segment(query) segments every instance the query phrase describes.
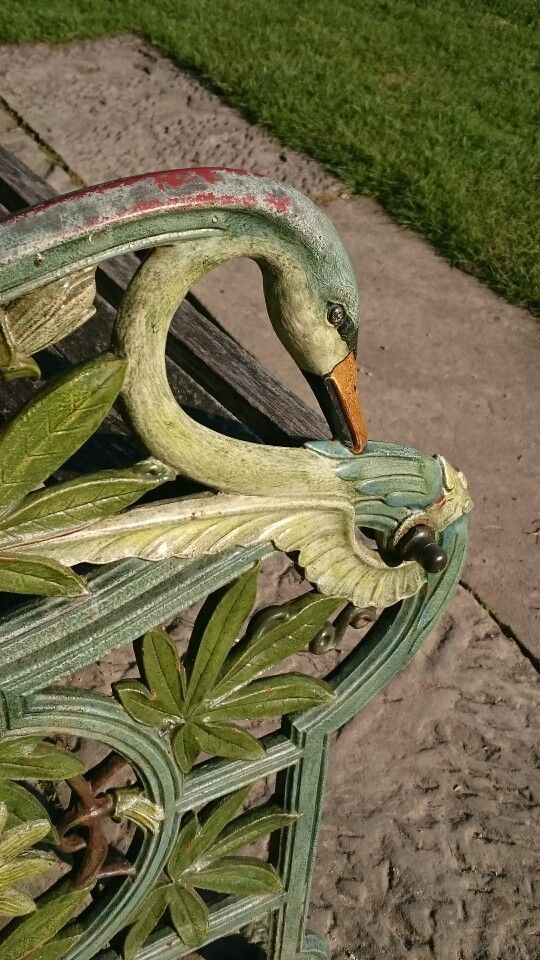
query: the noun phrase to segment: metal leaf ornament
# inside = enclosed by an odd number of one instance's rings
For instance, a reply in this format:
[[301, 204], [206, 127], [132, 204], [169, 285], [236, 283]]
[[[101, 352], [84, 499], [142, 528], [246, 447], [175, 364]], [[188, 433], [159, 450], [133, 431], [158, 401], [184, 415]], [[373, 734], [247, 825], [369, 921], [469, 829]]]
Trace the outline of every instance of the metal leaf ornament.
[[[383, 608], [414, 594], [426, 583], [427, 575], [418, 563], [410, 561], [389, 567], [379, 555], [356, 539], [355, 526], [379, 528], [391, 538], [407, 523], [426, 523], [438, 534], [461, 515], [470, 511], [471, 503], [463, 476], [456, 471], [452, 472], [453, 487], [447, 489], [444, 482], [452, 470], [443, 458], [420, 458], [412, 451], [400, 449], [398, 457], [382, 444], [375, 444], [359, 457], [341, 460], [338, 456], [332, 466], [334, 483], [347, 483], [347, 497], [312, 494], [268, 496], [216, 493], [159, 502], [139, 507], [120, 516], [111, 515], [92, 521], [90, 508], [87, 523], [59, 529], [37, 528], [33, 530], [9, 526], [10, 518], [0, 528], [3, 544], [0, 551], [16, 559], [69, 567], [82, 563], [104, 564], [133, 557], [154, 561], [175, 557], [190, 559], [213, 555], [234, 547], [251, 547], [270, 543], [288, 553], [295, 553], [307, 579], [328, 596], [340, 596], [358, 606]], [[385, 459], [395, 473], [401, 470], [398, 496], [393, 475], [377, 479], [377, 472], [385, 468]], [[152, 460], [155, 471], [170, 469]], [[144, 463], [132, 469], [145, 471]]]
[[80, 530], [91, 523], [119, 512], [153, 488], [174, 477], [173, 471], [151, 458], [128, 469], [103, 471], [42, 488], [44, 481], [75, 453], [94, 432], [108, 413], [122, 385], [124, 373], [124, 362], [107, 354], [77, 368], [39, 392], [0, 432], [0, 572], [0, 591], [54, 596], [75, 596], [86, 592], [85, 581], [65, 564], [50, 556], [46, 548], [36, 549], [36, 545], [68, 531]]
[[10, 828], [34, 820], [46, 821], [48, 825], [47, 834], [52, 830], [46, 809], [35, 795], [17, 780], [57, 781], [71, 778], [83, 772], [84, 764], [76, 755], [36, 736], [17, 736], [0, 738], [0, 803], [6, 808], [8, 815], [6, 826]]
[[207, 905], [197, 890], [241, 896], [260, 896], [282, 891], [282, 881], [272, 866], [257, 858], [236, 855], [238, 851], [260, 838], [294, 823], [297, 815], [284, 813], [278, 806], [271, 805], [255, 809], [235, 818], [235, 814], [246, 799], [251, 789], [250, 785], [239, 790], [207, 809], [202, 820], [195, 814], [190, 814], [182, 827], [166, 867], [166, 879], [148, 895], [126, 937], [124, 948], [124, 960], [132, 960], [166, 911], [179, 937], [188, 948], [200, 945], [208, 935], [209, 913]]
[[333, 697], [332, 689], [322, 681], [295, 673], [262, 676], [292, 654], [306, 647], [341, 602], [336, 599], [310, 594], [285, 605], [281, 615], [255, 629], [248, 628], [243, 639], [239, 640], [243, 626], [255, 603], [257, 570], [253, 570], [239, 579], [217, 599], [210, 597], [198, 616], [184, 663], [180, 660], [174, 645], [163, 629], [153, 630], [144, 637], [138, 653], [144, 683], [137, 680], [122, 680], [113, 685], [115, 694], [133, 719], [169, 734], [175, 759], [183, 773], [189, 772], [201, 752], [238, 760], [256, 759], [264, 753], [261, 742], [235, 722], [276, 717], [330, 702]]
[[63, 960], [72, 950], [80, 938], [80, 932], [68, 929], [60, 933], [82, 906], [88, 895], [86, 889], [66, 892], [61, 889], [55, 895], [51, 896], [29, 916], [3, 930], [4, 938], [0, 946], [0, 960]]
[[94, 314], [95, 268], [89, 268], [80, 272], [53, 282], [18, 298], [0, 308], [0, 379], [11, 380], [26, 377], [36, 378], [40, 376], [39, 367], [31, 355], [58, 341], [81, 325]]
[[5, 803], [0, 803], [0, 917], [11, 917], [24, 915], [35, 910], [34, 900], [19, 889], [20, 882], [37, 876], [50, 869], [54, 859], [41, 853], [31, 851], [34, 845], [45, 838], [50, 828], [48, 819], [29, 821], [7, 829], [8, 811]]
[[0, 782], [10, 779], [62, 780], [71, 778], [84, 771], [84, 765], [79, 758], [69, 751], [65, 750], [45, 741], [40, 736], [15, 736], [5, 738], [0, 740]]

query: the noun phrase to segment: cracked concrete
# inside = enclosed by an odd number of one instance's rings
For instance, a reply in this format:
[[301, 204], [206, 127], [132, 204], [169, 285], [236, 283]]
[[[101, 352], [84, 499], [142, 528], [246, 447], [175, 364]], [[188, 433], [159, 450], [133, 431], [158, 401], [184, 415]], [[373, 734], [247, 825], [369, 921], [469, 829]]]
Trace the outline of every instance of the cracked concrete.
[[[530, 663], [480, 604], [485, 604], [532, 655], [540, 656], [540, 593], [538, 589], [539, 469], [535, 443], [539, 420], [538, 326], [526, 312], [510, 306], [469, 276], [452, 269], [423, 240], [395, 225], [371, 199], [347, 197], [341, 185], [310, 159], [280, 146], [138, 38], [127, 37], [60, 47], [0, 48], [0, 94], [9, 110], [0, 111], [0, 142], [60, 190], [149, 169], [205, 163], [249, 167], [294, 184], [323, 204], [342, 235], [356, 267], [364, 300], [359, 367], [373, 435], [442, 452], [467, 472], [475, 501], [473, 545], [464, 578], [469, 590], [460, 589], [445, 622], [414, 661], [337, 739], [312, 906], [312, 926], [329, 938], [335, 960], [401, 960], [538, 960], [540, 923], [538, 858], [533, 849], [540, 795], [536, 753], [535, 707], [538, 679]], [[245, 260], [210, 274], [195, 290], [204, 305], [287, 385], [310, 400], [308, 389], [269, 329], [256, 267]], [[119, 665], [100, 663], [88, 684], [99, 687]], [[263, 594], [268, 602], [286, 598], [270, 574]]]

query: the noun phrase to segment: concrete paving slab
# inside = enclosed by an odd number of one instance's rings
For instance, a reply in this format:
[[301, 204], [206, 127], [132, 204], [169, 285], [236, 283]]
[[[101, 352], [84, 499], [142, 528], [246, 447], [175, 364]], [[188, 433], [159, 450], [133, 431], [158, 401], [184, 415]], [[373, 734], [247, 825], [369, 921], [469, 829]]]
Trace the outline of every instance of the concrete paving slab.
[[3, 147], [16, 155], [38, 175], [49, 183], [60, 193], [68, 192], [76, 188], [77, 184], [73, 178], [58, 164], [55, 157], [40, 145], [32, 135], [25, 130], [14, 114], [2, 106], [0, 101], [0, 141]]
[[[540, 657], [540, 593], [538, 581], [539, 459], [536, 451], [540, 411], [539, 345], [538, 326], [529, 314], [503, 301], [471, 277], [451, 268], [421, 239], [392, 223], [376, 203], [364, 198], [339, 198], [340, 186], [310, 159], [284, 149], [264, 132], [254, 128], [191, 77], [136, 38], [128, 36], [93, 43], [71, 44], [64, 47], [0, 48], [1, 95], [82, 180], [94, 182], [147, 169], [203, 163], [246, 166], [294, 184], [322, 202], [341, 233], [357, 270], [364, 303], [360, 350], [361, 381], [373, 436], [409, 442], [427, 450], [439, 451], [466, 471], [475, 501], [474, 538], [465, 580], [501, 623], [509, 626], [523, 645]], [[269, 330], [256, 268], [243, 262], [214, 271], [196, 290], [203, 303], [285, 383], [308, 397], [307, 387]]]
[[207, 165], [238, 166], [263, 172], [278, 180], [288, 180], [306, 193], [319, 194], [338, 189], [340, 183], [310, 158], [282, 146], [273, 138], [247, 123], [236, 111], [224, 109], [221, 100], [189, 74], [178, 69], [148, 44], [131, 35], [101, 41], [52, 47], [45, 45], [0, 47], [0, 94], [23, 115], [25, 119], [88, 184], [102, 179], [139, 173], [150, 162], [158, 169], [178, 166]]

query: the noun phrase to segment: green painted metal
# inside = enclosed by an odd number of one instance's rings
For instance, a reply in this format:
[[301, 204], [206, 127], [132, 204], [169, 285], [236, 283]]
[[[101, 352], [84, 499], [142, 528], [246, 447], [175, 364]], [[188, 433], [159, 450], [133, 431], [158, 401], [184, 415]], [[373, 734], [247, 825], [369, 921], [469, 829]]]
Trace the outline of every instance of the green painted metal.
[[99, 948], [106, 944], [113, 932], [122, 928], [130, 914], [158, 878], [178, 829], [179, 817], [176, 807], [181, 793], [181, 776], [156, 733], [138, 728], [111, 699], [77, 691], [58, 693], [48, 692], [27, 698], [9, 696], [6, 706], [7, 731], [18, 736], [38, 735], [42, 737], [61, 734], [87, 738], [106, 745], [128, 760], [136, 771], [147, 794], [165, 812], [163, 826], [157, 835], [146, 833], [136, 861], [136, 875], [134, 880], [129, 880], [110, 898], [92, 910], [87, 918], [83, 938], [77, 943], [76, 954], [78, 960], [89, 960]]
[[[446, 608], [460, 576], [468, 540], [471, 503], [464, 477], [444, 460], [402, 446], [365, 440], [350, 363], [358, 324], [358, 299], [353, 271], [335, 232], [320, 209], [290, 189], [239, 171], [199, 170], [150, 175], [80, 192], [15, 216], [0, 225], [0, 370], [6, 380], [40, 375], [33, 354], [74, 330], [88, 319], [94, 292], [93, 266], [112, 253], [158, 246], [139, 269], [120, 305], [113, 352], [88, 362], [41, 390], [0, 433], [0, 590], [42, 596], [12, 610], [0, 619], [0, 864], [8, 857], [0, 888], [0, 915], [9, 916], [34, 908], [20, 884], [18, 852], [44, 843], [51, 857], [73, 864], [68, 876], [33, 913], [0, 931], [0, 960], [22, 960], [31, 948], [54, 960], [173, 960], [214, 939], [265, 920], [267, 960], [329, 960], [328, 947], [304, 930], [332, 737], [413, 657]], [[276, 332], [298, 364], [334, 405], [333, 424], [350, 443], [318, 441], [295, 448], [269, 447], [226, 438], [194, 422], [176, 404], [165, 374], [165, 339], [172, 314], [192, 283], [226, 258], [248, 255], [262, 267], [268, 310]], [[43, 485], [99, 426], [118, 393], [151, 457], [134, 467]], [[344, 602], [381, 611], [366, 638], [324, 682], [274, 669], [292, 653], [309, 646]], [[277, 548], [293, 554], [318, 591], [250, 622], [259, 562]], [[139, 676], [115, 684], [116, 700], [80, 690], [50, 688], [113, 649], [135, 641]], [[446, 551], [445, 571], [430, 574], [400, 549], [419, 524]], [[159, 623], [206, 596], [183, 660]], [[180, 472], [210, 488], [202, 495], [137, 506], [133, 503]], [[83, 738], [115, 757], [111, 770], [98, 763], [90, 767], [49, 741], [57, 736]], [[255, 780], [277, 774], [276, 804], [236, 816]], [[113, 820], [134, 823], [134, 841], [125, 855], [113, 849], [102, 823]], [[50, 810], [34, 783], [67, 781], [63, 815]], [[243, 846], [266, 833], [277, 834], [269, 864], [240, 854]], [[264, 717], [282, 717], [281, 733], [258, 740], [244, 725]], [[374, 531], [380, 552], [356, 539], [357, 526]], [[104, 565], [83, 577], [72, 568], [81, 563]], [[207, 903], [200, 891], [215, 892], [218, 901]], [[70, 923], [83, 907], [76, 930]]]

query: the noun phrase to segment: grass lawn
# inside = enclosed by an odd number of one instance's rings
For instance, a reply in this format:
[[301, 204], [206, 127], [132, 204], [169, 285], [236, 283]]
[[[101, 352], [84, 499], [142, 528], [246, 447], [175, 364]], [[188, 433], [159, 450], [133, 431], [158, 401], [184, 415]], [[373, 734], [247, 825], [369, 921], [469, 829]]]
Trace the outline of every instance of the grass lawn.
[[231, 102], [290, 146], [303, 149], [340, 176], [356, 192], [369, 194], [379, 199], [394, 218], [423, 234], [453, 263], [477, 275], [509, 299], [540, 312], [540, 265], [538, 236], [539, 94], [538, 0], [5, 0], [0, 9], [0, 38], [9, 42], [90, 38], [128, 31], [139, 33], [206, 79]]

